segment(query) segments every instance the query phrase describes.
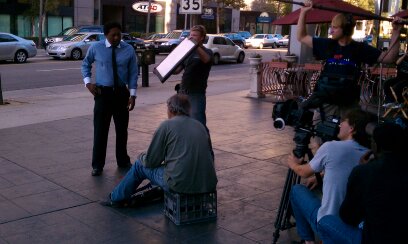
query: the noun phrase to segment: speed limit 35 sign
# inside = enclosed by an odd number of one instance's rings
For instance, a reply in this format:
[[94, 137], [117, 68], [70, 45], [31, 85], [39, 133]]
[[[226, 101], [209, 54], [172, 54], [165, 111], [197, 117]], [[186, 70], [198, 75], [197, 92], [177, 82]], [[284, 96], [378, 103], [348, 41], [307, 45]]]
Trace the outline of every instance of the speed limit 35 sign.
[[180, 4], [179, 13], [182, 14], [201, 14], [202, 12], [202, 0], [180, 0]]

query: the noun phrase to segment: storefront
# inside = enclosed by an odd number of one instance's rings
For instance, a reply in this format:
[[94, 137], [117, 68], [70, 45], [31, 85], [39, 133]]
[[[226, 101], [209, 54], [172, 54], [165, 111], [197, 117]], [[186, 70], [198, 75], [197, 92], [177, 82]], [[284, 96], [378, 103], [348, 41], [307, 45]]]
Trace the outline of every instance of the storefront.
[[[139, 1], [133, 0], [59, 0], [58, 8], [47, 11], [44, 24], [43, 33], [43, 37], [57, 34], [67, 27], [85, 25], [99, 25], [107, 22], [114, 21], [121, 23], [125, 32], [133, 32], [146, 33], [148, 18], [148, 0], [143, 0]], [[209, 33], [217, 33], [217, 9], [214, 3], [203, 6], [203, 14], [191, 14], [186, 15], [178, 13], [179, 5], [176, 0], [157, 0], [152, 2], [152, 8], [150, 12], [149, 25], [149, 32], [155, 32], [162, 33], [177, 29], [189, 28], [194, 25], [199, 24], [204, 25]], [[27, 13], [31, 6], [31, 0], [0, 0], [0, 31], [12, 33], [24, 37], [38, 37], [38, 15], [34, 14], [30, 17]], [[218, 14], [220, 15], [219, 22], [220, 32], [230, 32], [239, 30], [240, 11], [229, 8], [222, 8]]]

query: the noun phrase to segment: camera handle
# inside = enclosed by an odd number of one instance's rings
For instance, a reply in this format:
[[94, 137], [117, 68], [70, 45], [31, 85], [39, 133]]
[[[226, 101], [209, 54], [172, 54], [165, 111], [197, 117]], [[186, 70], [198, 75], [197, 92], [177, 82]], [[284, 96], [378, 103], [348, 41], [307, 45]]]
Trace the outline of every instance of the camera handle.
[[[290, 198], [289, 200], [291, 190], [293, 185], [300, 183], [301, 177], [297, 175], [294, 171], [289, 168], [287, 174], [284, 187], [282, 194], [278, 211], [274, 224], [275, 230], [273, 234], [273, 239], [272, 244], [276, 244], [280, 236], [279, 232], [285, 230], [289, 229], [295, 226], [292, 222], [291, 224], [290, 219], [292, 215], [292, 209], [290, 203]], [[309, 161], [313, 159], [313, 154], [309, 146], [305, 151], [303, 156], [307, 155]], [[321, 185], [322, 179], [320, 174], [315, 174], [317, 178], [318, 184]], [[303, 161], [305, 163], [307, 162]]]

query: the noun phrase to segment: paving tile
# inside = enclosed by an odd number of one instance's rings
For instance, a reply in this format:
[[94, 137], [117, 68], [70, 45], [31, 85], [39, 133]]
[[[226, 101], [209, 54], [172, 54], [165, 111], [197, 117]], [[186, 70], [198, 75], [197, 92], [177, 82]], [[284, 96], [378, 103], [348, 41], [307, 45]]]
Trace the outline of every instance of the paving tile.
[[248, 173], [243, 176], [238, 178], [236, 178], [236, 182], [247, 186], [262, 190], [267, 191], [275, 189], [279, 189], [283, 187], [283, 183], [285, 179], [285, 177], [279, 174], [271, 174], [266, 176], [262, 176], [252, 173]]
[[273, 213], [264, 209], [239, 201], [237, 201], [224, 204], [220, 205], [218, 211], [218, 215], [217, 224], [221, 227], [234, 233], [242, 235], [258, 229], [270, 224], [273, 222]]
[[239, 200], [255, 195], [265, 192], [264, 190], [259, 189], [245, 185], [237, 183], [234, 184], [223, 188], [218, 188], [217, 191], [217, 200], [219, 204], [222, 204], [230, 202]]
[[120, 214], [112, 208], [102, 206], [98, 203], [93, 203], [64, 210], [63, 212], [68, 215], [72, 217], [72, 218], [93, 228], [100, 231], [108, 230], [112, 233], [119, 233], [127, 229], [132, 225], [132, 230], [136, 231], [145, 228], [145, 226], [138, 222], [133, 218]]
[[31, 214], [26, 210], [21, 207], [17, 206], [17, 205], [10, 201], [4, 201], [0, 202], [0, 225], [4, 223], [26, 217], [30, 216]]
[[29, 212], [34, 215], [55, 211], [67, 208], [84, 204], [91, 201], [79, 195], [64, 189], [59, 190], [50, 191], [28, 196], [17, 198], [12, 200], [15, 204]]
[[245, 244], [256, 243], [256, 242], [248, 238], [246, 238], [242, 236], [229, 231], [222, 228], [219, 228], [214, 231], [210, 233], [201, 235], [202, 236], [193, 237], [182, 242], [183, 243], [193, 244], [197, 243], [214, 243], [233, 244]]
[[58, 189], [62, 188], [61, 187], [49, 181], [45, 180], [41, 180], [41, 181], [24, 184], [16, 186], [10, 187], [4, 189], [0, 189], [0, 194], [9, 199], [13, 199], [21, 197], [40, 193], [45, 192], [52, 191]]
[[[6, 189], [13, 186], [15, 185], [13, 184], [9, 181], [5, 179], [1, 176], [0, 177], [0, 190], [2, 189]], [[1, 195], [1, 190], [0, 193]]]
[[108, 236], [100, 237], [99, 235], [95, 235], [94, 231], [90, 227], [79, 222], [72, 222], [64, 224], [65, 225], [60, 224], [49, 226], [39, 229], [34, 229], [29, 231], [25, 233], [19, 234], [12, 236], [8, 236], [4, 238], [7, 242], [14, 243], [52, 243], [99, 243], [107, 240]]
[[[274, 237], [273, 236], [275, 229], [273, 224], [271, 224], [263, 227], [254, 231], [244, 234], [243, 236], [256, 241], [258, 243], [266, 244], [270, 244], [272, 241]], [[300, 242], [300, 240], [297, 236], [296, 232], [296, 228], [290, 228], [292, 229], [281, 231], [279, 232], [279, 236], [277, 240], [277, 244], [287, 244], [292, 242], [290, 241], [296, 240]]]
[[27, 170], [23, 170], [25, 171], [11, 172], [7, 174], [3, 174], [2, 177], [13, 184], [17, 186], [26, 184], [31, 183], [33, 183], [44, 180], [43, 179], [43, 177], [39, 176], [40, 175], [34, 173]]

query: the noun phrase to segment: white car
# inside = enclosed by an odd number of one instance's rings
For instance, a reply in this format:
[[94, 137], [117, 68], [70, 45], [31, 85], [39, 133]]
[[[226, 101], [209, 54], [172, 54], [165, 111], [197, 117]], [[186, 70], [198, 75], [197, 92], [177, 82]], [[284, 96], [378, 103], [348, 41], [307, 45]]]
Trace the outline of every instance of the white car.
[[9, 33], [0, 32], [0, 60], [13, 60], [17, 63], [22, 63], [26, 62], [27, 58], [36, 56], [37, 52], [36, 45], [32, 40], [28, 40]]
[[223, 36], [213, 35], [207, 34], [206, 38], [204, 41], [204, 46], [212, 50], [214, 56], [213, 64], [217, 65], [221, 61], [234, 61], [238, 63], [242, 63], [245, 58], [245, 53], [243, 49], [238, 46], [228, 38]]
[[66, 37], [63, 41], [49, 44], [46, 49], [48, 55], [56, 59], [67, 59], [72, 58], [70, 59], [78, 60], [84, 58], [91, 44], [97, 41], [106, 39], [103, 33], [78, 33], [71, 36]]
[[246, 39], [246, 46], [256, 48], [262, 49], [265, 47], [269, 47], [276, 48], [278, 45], [278, 40], [283, 38], [282, 35], [278, 34], [256, 34], [251, 37], [252, 38]]
[[277, 46], [280, 47], [287, 47], [289, 43], [289, 35], [285, 35], [282, 39], [278, 40]]

